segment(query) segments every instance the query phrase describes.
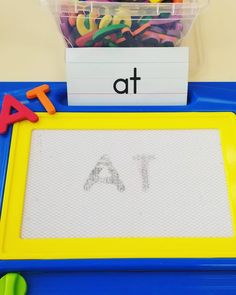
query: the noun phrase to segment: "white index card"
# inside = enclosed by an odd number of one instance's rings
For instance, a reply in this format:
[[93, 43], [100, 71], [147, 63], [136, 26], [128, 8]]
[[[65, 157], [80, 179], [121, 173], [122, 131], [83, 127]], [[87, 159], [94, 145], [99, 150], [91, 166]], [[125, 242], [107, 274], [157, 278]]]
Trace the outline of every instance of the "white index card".
[[67, 74], [68, 104], [71, 105], [187, 105], [188, 67], [188, 48], [175, 48], [68, 48], [66, 52]]

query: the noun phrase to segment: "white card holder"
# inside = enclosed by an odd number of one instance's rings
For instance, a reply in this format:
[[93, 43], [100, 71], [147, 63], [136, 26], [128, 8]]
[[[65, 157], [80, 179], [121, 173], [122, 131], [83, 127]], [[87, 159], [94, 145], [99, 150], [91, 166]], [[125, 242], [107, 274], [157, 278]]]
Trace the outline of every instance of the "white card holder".
[[68, 48], [66, 52], [67, 76], [68, 100], [68, 105], [167, 105], [187, 105], [187, 99], [188, 74], [189, 64], [189, 52], [187, 47], [180, 47], [178, 48]]

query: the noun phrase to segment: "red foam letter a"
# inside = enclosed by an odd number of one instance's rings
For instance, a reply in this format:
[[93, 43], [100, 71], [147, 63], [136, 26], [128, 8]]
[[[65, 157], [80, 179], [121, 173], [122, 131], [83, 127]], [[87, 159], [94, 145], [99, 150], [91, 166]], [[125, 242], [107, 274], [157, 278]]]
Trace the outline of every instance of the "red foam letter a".
[[[0, 115], [0, 134], [4, 134], [7, 130], [9, 125], [20, 121], [27, 120], [31, 121], [32, 122], [37, 122], [38, 120], [38, 116], [28, 108], [21, 103], [15, 98], [11, 95], [5, 95], [3, 100], [2, 109]], [[11, 112], [12, 108], [13, 109], [14, 109], [18, 112], [12, 113]]]

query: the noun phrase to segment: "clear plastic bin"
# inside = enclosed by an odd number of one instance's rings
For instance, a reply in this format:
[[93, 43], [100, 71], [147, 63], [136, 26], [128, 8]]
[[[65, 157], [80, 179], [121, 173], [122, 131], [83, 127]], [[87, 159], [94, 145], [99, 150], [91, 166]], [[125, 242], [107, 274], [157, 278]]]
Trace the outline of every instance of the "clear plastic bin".
[[179, 46], [182, 40], [189, 31], [194, 20], [203, 8], [208, 4], [208, 0], [184, 0], [179, 3], [166, 3], [172, 1], [165, 1], [160, 3], [134, 2], [103, 2], [68, 0], [44, 0], [54, 15], [57, 21], [68, 47], [170, 47]]

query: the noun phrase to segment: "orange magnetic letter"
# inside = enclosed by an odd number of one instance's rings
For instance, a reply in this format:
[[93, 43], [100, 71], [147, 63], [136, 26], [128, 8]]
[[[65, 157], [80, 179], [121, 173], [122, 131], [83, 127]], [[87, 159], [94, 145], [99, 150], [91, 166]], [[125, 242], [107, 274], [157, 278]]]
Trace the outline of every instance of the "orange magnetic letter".
[[[27, 120], [28, 120], [32, 122], [37, 122], [38, 120], [38, 116], [28, 108], [21, 103], [15, 98], [11, 95], [5, 95], [3, 100], [2, 109], [0, 115], [0, 134], [4, 134], [7, 130], [9, 125], [20, 121]], [[14, 108], [17, 112], [11, 113], [11, 112]]]
[[39, 86], [29, 91], [27, 91], [26, 95], [28, 99], [31, 99], [38, 98], [41, 103], [49, 114], [55, 114], [56, 112], [56, 110], [54, 106], [50, 100], [47, 96], [46, 93], [47, 93], [51, 90], [50, 89], [49, 85], [45, 84], [40, 86]]

